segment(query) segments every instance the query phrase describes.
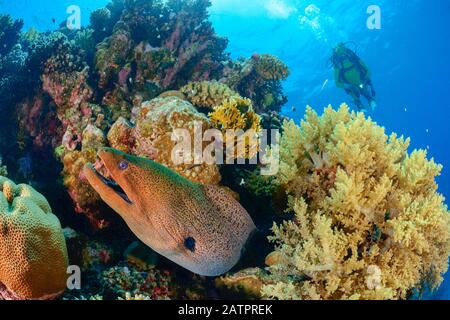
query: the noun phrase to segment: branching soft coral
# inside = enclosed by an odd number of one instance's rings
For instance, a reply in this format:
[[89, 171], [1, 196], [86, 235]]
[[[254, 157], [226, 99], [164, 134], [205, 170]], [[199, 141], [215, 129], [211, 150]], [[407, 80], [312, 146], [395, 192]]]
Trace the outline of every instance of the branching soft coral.
[[215, 81], [203, 81], [199, 82], [191, 82], [187, 85], [181, 88], [180, 90], [187, 98], [191, 103], [198, 107], [212, 109], [222, 104], [226, 100], [234, 97], [236, 98], [241, 96], [238, 93], [232, 90], [225, 84]]
[[442, 282], [442, 275], [448, 268], [447, 262], [450, 254], [450, 216], [442, 196], [438, 194], [435, 179], [442, 167], [426, 159], [426, 151], [415, 151], [408, 156], [407, 149], [410, 142], [393, 134], [388, 138], [383, 129], [361, 113], [349, 113], [348, 106], [344, 105], [336, 112], [330, 106], [320, 118], [310, 107], [300, 127], [291, 122], [286, 122], [280, 148], [280, 171], [276, 180], [278, 187], [286, 191], [289, 198], [288, 211], [294, 213], [294, 218], [274, 228], [274, 236], [270, 238], [276, 245], [276, 253], [272, 256], [270, 269], [278, 284], [263, 286], [262, 295], [272, 298], [331, 299], [407, 299], [414, 291], [428, 287], [435, 288]]

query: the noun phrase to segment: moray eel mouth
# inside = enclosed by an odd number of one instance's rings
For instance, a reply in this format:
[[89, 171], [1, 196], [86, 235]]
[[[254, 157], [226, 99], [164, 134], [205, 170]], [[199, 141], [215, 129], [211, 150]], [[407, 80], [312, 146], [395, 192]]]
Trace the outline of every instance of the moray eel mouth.
[[113, 175], [111, 173], [107, 168], [103, 160], [99, 156], [95, 164], [88, 164], [88, 168], [92, 171], [101, 183], [129, 204], [134, 204], [130, 199], [127, 194], [122, 188], [114, 179]]

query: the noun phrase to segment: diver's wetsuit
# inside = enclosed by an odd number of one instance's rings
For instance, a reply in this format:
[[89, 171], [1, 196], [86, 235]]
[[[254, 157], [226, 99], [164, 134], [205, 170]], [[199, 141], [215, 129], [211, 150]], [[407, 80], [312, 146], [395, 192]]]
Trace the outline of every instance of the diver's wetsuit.
[[360, 110], [365, 108], [360, 100], [361, 95], [366, 98], [372, 108], [376, 104], [374, 98], [376, 94], [371, 80], [369, 70], [360, 58], [351, 50], [342, 46], [338, 49], [342, 51], [339, 54], [335, 52], [334, 56], [332, 57], [332, 61], [335, 68], [335, 77], [337, 86], [342, 88], [353, 98], [355, 103]]

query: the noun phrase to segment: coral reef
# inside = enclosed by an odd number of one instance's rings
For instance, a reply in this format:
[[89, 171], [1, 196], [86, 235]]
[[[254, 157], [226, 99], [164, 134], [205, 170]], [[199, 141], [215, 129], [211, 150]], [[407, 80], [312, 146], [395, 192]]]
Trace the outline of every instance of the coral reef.
[[50, 299], [55, 298], [64, 292], [66, 285], [66, 271], [68, 263], [67, 250], [62, 230], [58, 218], [53, 214], [49, 205], [45, 198], [31, 187], [27, 185], [17, 185], [7, 178], [0, 177], [0, 221], [2, 228], [0, 234], [0, 295], [7, 299]]
[[[196, 182], [218, 184], [221, 179], [218, 166], [212, 165], [192, 166], [188, 165], [174, 166], [170, 160], [170, 152], [174, 144], [163, 131], [194, 124], [195, 120], [204, 122], [203, 132], [213, 126], [212, 122], [199, 111], [209, 112], [221, 106], [214, 115], [216, 123], [227, 120], [223, 114], [228, 107], [223, 105], [232, 98], [244, 101], [234, 88], [227, 87], [226, 82], [229, 73], [237, 74], [242, 80], [235, 83], [235, 87], [250, 89], [248, 85], [252, 83], [259, 89], [266, 88], [265, 98], [279, 95], [281, 87], [271, 91], [288, 74], [285, 66], [274, 57], [267, 55], [255, 56], [249, 60], [252, 73], [243, 77], [240, 62], [233, 62], [225, 51], [227, 40], [218, 36], [208, 18], [209, 0], [172, 1], [128, 1], [114, 0], [104, 8], [97, 9], [91, 14], [90, 25], [76, 32], [63, 27], [54, 32], [40, 33], [34, 30], [20, 34], [19, 22], [15, 23], [9, 18], [8, 25], [15, 24], [16, 36], [12, 37], [9, 49], [15, 56], [8, 58], [8, 65], [14, 66], [15, 76], [27, 81], [24, 92], [17, 92], [17, 122], [6, 122], [19, 124], [17, 135], [18, 147], [23, 150], [32, 146], [36, 152], [48, 154], [52, 150], [63, 165], [63, 179], [78, 212], [84, 212], [95, 225], [105, 225], [103, 219], [98, 217], [98, 199], [80, 178], [79, 170], [84, 163], [95, 159], [96, 148], [89, 148], [83, 145], [85, 129], [96, 127], [108, 138], [105, 144], [127, 152], [156, 160]], [[175, 97], [192, 102], [200, 110], [196, 110], [190, 105], [183, 111], [169, 110], [164, 114], [154, 110], [145, 115], [144, 101], [151, 101], [157, 97], [164, 98]], [[259, 117], [248, 109], [233, 113], [244, 122], [240, 128], [246, 129], [259, 127]], [[159, 100], [163, 105], [169, 100]], [[246, 101], [241, 105], [249, 105], [250, 101]], [[220, 123], [223, 128], [230, 124]]]
[[153, 268], [138, 269], [131, 265], [118, 265], [102, 272], [99, 280], [101, 285], [104, 290], [103, 295], [109, 299], [113, 297], [129, 300], [168, 300], [170, 296], [170, 288], [171, 278], [169, 272], [162, 272]]
[[209, 115], [214, 126], [219, 129], [225, 132], [230, 129], [233, 130], [254, 130], [257, 134], [260, 130], [260, 118], [253, 109], [251, 100], [239, 97], [234, 97], [229, 99], [224, 100], [222, 104], [217, 106]]
[[[241, 134], [236, 134], [230, 138], [234, 140], [233, 148], [234, 146], [233, 158], [237, 159], [238, 158], [250, 159], [256, 156], [259, 151], [258, 135], [261, 130], [261, 118], [253, 109], [251, 100], [240, 97], [232, 97], [232, 98], [224, 100], [222, 104], [214, 108], [214, 109], [209, 115], [212, 123], [215, 128], [222, 130], [225, 139], [226, 147], [230, 146], [229, 136], [227, 134], [227, 130], [240, 130]], [[231, 152], [226, 152], [229, 157]]]
[[25, 83], [25, 78], [22, 73], [27, 58], [27, 54], [22, 49], [19, 43], [20, 36], [20, 32], [23, 26], [23, 20], [14, 20], [8, 15], [0, 15], [0, 98], [0, 106], [3, 108], [13, 102], [17, 96], [15, 92], [17, 90], [21, 92], [19, 84], [23, 80]]
[[[148, 102], [144, 102], [140, 107], [134, 110], [134, 116], [132, 122], [136, 125], [133, 127], [123, 119], [119, 119], [112, 127], [108, 134], [108, 139], [110, 146], [127, 153], [151, 159], [169, 168], [194, 182], [206, 184], [219, 184], [221, 178], [218, 166], [214, 164], [210, 164], [204, 163], [194, 166], [194, 155], [190, 154], [191, 159], [187, 159], [186, 163], [178, 164], [174, 163], [172, 156], [172, 152], [177, 142], [172, 140], [172, 134], [175, 129], [188, 129], [190, 136], [193, 140], [197, 129], [201, 134], [212, 127], [208, 118], [199, 112], [188, 102], [175, 97], [167, 97], [165, 98], [157, 98]], [[207, 146], [206, 141], [203, 146]]]
[[4, 165], [2, 165], [2, 157], [0, 154], [0, 176], [6, 176], [8, 175], [7, 171], [7, 167]]
[[255, 54], [252, 58], [254, 66], [256, 73], [266, 80], [278, 81], [287, 79], [290, 73], [288, 67], [280, 60], [276, 57], [272, 55], [268, 54], [259, 55]]
[[280, 170], [276, 178], [276, 184], [289, 198], [287, 211], [293, 214], [293, 218], [273, 227], [274, 235], [270, 238], [276, 245], [276, 251], [267, 260], [271, 274], [276, 283], [263, 286], [262, 291], [264, 297], [282, 299], [407, 299], [416, 290], [428, 287], [435, 288], [441, 283], [443, 273], [447, 270], [450, 251], [450, 217], [441, 195], [437, 193], [435, 178], [441, 172], [441, 166], [426, 158], [426, 152], [420, 150], [407, 154], [408, 141], [393, 134], [388, 138], [383, 129], [361, 113], [350, 112], [344, 104], [339, 110], [335, 111], [329, 106], [320, 118], [311, 108], [307, 109], [305, 118], [299, 127], [292, 122], [285, 122], [283, 135], [280, 147]]
[[14, 20], [8, 15], [0, 15], [0, 43], [2, 43], [0, 50], [0, 55], [6, 55], [18, 41], [20, 37], [20, 32], [23, 26], [23, 20]]
[[261, 293], [263, 286], [273, 284], [274, 280], [269, 275], [259, 268], [252, 268], [248, 269], [245, 269], [233, 274], [228, 274], [215, 280], [215, 285], [221, 293], [223, 297], [227, 297], [233, 299], [242, 299], [249, 300], [261, 299], [262, 297]]
[[258, 113], [263, 113], [273, 111], [279, 112], [282, 106], [287, 102], [287, 98], [283, 93], [281, 85], [281, 81], [286, 79], [289, 74], [289, 70], [287, 66], [275, 56], [266, 54], [261, 55], [255, 54], [250, 59], [242, 59], [235, 62], [231, 61], [225, 68], [223, 77], [220, 81], [226, 84], [232, 89], [236, 91], [241, 95], [249, 98], [253, 101], [255, 109]]
[[226, 85], [222, 83], [215, 81], [202, 81], [200, 82], [192, 82], [181, 88], [180, 92], [184, 94], [187, 100], [197, 107], [201, 108], [212, 109], [221, 105], [224, 101], [235, 97], [240, 99], [240, 95], [236, 92], [232, 90]]
[[101, 218], [100, 211], [101, 200], [97, 193], [93, 190], [81, 174], [85, 164], [89, 162], [95, 162], [97, 155], [97, 151], [102, 147], [106, 145], [106, 138], [103, 131], [93, 125], [88, 125], [85, 129], [82, 134], [83, 139], [81, 145], [81, 150], [75, 150], [63, 151], [62, 160], [64, 167], [62, 174], [64, 183], [71, 197], [75, 204], [75, 208], [76, 212], [86, 214], [92, 224], [97, 228], [102, 229], [108, 225], [107, 221]]
[[[128, 84], [130, 91], [141, 91], [145, 88], [153, 88], [155, 94], [149, 98], [153, 98], [159, 93], [168, 89], [182, 86], [189, 81], [204, 80], [221, 71], [221, 62], [225, 56], [223, 52], [227, 44], [226, 40], [215, 35], [211, 23], [207, 21], [208, 16], [207, 9], [210, 4], [208, 0], [197, 0], [195, 1], [181, 1], [156, 2], [130, 1], [126, 2], [119, 21], [115, 24], [113, 34], [102, 42], [98, 47], [96, 58], [96, 65], [100, 78], [100, 87], [107, 89], [118, 85], [121, 71], [133, 62], [136, 66], [136, 71]], [[90, 20], [96, 24], [104, 24], [108, 19], [106, 10], [96, 11]]]

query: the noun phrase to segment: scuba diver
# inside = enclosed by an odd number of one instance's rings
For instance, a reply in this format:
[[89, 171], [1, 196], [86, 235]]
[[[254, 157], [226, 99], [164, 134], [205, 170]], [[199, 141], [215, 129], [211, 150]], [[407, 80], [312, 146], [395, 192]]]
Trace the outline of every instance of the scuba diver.
[[344, 43], [340, 43], [333, 50], [333, 55], [330, 59], [335, 71], [335, 80], [337, 87], [342, 88], [352, 97], [359, 110], [366, 110], [366, 108], [361, 101], [361, 96], [363, 96], [368, 102], [371, 109], [374, 110], [377, 105], [375, 98], [376, 94], [370, 77], [370, 71], [361, 59], [357, 55], [354, 51], [346, 47]]

